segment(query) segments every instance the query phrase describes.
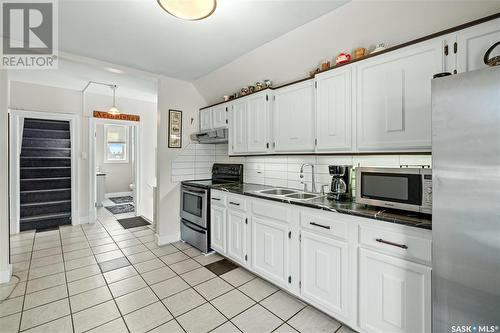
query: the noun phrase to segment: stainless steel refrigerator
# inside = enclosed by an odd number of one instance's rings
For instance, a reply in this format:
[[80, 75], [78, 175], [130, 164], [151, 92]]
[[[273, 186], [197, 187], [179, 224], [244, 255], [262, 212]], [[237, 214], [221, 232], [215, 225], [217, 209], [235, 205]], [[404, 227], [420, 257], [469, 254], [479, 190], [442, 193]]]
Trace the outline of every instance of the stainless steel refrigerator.
[[433, 332], [463, 332], [469, 328], [473, 332], [500, 332], [500, 66], [436, 79], [432, 83], [432, 141], [433, 163], [433, 221], [432, 278]]

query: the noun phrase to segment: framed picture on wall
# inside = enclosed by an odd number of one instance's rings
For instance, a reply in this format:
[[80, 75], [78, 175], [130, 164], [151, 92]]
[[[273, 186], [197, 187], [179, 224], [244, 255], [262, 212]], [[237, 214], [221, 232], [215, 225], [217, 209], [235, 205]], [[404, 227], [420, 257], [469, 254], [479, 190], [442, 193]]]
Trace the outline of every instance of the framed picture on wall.
[[182, 111], [176, 110], [171, 110], [170, 108], [169, 113], [168, 139], [168, 148], [182, 148]]

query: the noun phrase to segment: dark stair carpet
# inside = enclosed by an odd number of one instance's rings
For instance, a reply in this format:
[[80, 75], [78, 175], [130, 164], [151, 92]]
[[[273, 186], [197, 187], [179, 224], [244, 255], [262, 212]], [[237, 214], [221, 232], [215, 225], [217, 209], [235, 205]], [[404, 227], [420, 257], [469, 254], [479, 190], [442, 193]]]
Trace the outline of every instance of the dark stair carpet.
[[22, 146], [20, 160], [20, 231], [35, 229], [42, 230], [56, 228], [61, 225], [71, 224], [71, 152], [70, 129], [68, 121], [60, 121], [33, 119], [24, 119]]

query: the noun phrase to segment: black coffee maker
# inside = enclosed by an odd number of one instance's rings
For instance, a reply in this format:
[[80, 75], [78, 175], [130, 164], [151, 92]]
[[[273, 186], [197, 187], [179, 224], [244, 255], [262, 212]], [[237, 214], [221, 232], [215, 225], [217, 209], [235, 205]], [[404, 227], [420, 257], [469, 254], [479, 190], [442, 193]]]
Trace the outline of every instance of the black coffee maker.
[[348, 199], [350, 196], [350, 166], [344, 165], [345, 166], [333, 165], [329, 165], [329, 172], [332, 177], [330, 192], [327, 197], [328, 199], [338, 201], [342, 201]]

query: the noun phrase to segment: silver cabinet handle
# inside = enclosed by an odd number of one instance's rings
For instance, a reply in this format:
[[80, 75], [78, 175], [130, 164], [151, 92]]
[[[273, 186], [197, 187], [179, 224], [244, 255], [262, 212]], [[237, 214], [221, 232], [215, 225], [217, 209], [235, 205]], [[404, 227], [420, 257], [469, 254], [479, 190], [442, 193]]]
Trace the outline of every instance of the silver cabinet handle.
[[212, 200], [218, 201], [222, 201], [220, 200], [222, 199], [218, 198], [213, 197]]
[[240, 206], [240, 204], [238, 203], [232, 202], [228, 202], [231, 204], [236, 206]]

